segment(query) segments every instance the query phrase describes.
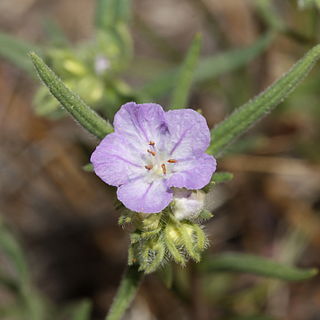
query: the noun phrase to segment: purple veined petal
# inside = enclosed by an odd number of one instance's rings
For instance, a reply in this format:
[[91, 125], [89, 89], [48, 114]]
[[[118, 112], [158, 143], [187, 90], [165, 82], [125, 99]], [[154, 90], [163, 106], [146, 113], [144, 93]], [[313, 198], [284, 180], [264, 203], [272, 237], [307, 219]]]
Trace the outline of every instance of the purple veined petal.
[[136, 212], [151, 213], [157, 213], [163, 210], [171, 201], [173, 197], [173, 192], [166, 186], [166, 181], [162, 179], [158, 179], [148, 184], [145, 179], [137, 179], [124, 185], [123, 185], [118, 188], [117, 193], [118, 199], [129, 209]]
[[214, 157], [204, 153], [205, 154], [188, 159], [182, 160], [178, 160], [174, 167], [175, 173], [168, 179], [167, 184], [170, 187], [184, 188], [191, 189], [200, 189], [209, 183], [212, 176], [216, 169], [216, 161]]
[[172, 158], [186, 158], [194, 155], [195, 154], [204, 153], [208, 147], [210, 142], [210, 132], [205, 118], [197, 112], [191, 109], [182, 109], [178, 110], [171, 110], [166, 113], [165, 116], [168, 128], [170, 133], [170, 137], [167, 141], [167, 150]]
[[156, 143], [160, 143], [162, 139], [162, 134], [166, 134], [167, 130], [165, 122], [164, 112], [161, 106], [153, 103], [137, 104], [133, 102], [129, 102], [122, 106], [115, 116], [114, 121], [114, 127], [116, 132], [125, 136], [129, 140], [131, 140], [138, 144], [145, 146], [151, 141]]
[[109, 185], [116, 186], [126, 183], [137, 177], [146, 175], [146, 170], [144, 166], [145, 165], [139, 153], [139, 150], [134, 149], [126, 139], [117, 133], [111, 133], [104, 138], [96, 148], [92, 155], [90, 160], [93, 165], [96, 175]]

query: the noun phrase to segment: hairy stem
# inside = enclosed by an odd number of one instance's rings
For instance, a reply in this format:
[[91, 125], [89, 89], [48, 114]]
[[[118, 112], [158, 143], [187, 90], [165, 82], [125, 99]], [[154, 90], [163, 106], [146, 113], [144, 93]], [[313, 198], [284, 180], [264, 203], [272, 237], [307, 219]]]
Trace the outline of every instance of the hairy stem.
[[105, 319], [106, 320], [120, 320], [132, 301], [136, 293], [141, 281], [143, 276], [143, 272], [138, 271], [138, 266], [133, 265], [128, 267], [128, 268], [124, 274], [119, 287], [116, 295], [109, 311]]

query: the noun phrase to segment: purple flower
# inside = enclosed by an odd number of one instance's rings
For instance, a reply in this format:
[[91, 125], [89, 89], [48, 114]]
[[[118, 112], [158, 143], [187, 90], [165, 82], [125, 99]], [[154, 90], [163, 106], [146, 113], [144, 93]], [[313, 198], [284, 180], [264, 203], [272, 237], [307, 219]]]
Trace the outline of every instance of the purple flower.
[[138, 104], [131, 102], [122, 106], [115, 116], [114, 121], [114, 128], [115, 132], [108, 135], [103, 139], [91, 156], [91, 160], [96, 174], [107, 184], [118, 187], [117, 194], [119, 200], [128, 208], [133, 211], [147, 213], [156, 213], [162, 211], [173, 199], [172, 187], [192, 189], [200, 189], [209, 183], [212, 175], [216, 168], [216, 160], [205, 152], [210, 142], [210, 133], [205, 118], [197, 112], [191, 109], [172, 110], [165, 113], [160, 105], [150, 103], [144, 104]]

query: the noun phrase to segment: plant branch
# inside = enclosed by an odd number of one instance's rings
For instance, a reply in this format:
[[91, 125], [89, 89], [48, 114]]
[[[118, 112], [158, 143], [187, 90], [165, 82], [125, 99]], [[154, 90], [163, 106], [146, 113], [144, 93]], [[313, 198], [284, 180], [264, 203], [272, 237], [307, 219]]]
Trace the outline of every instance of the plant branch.
[[132, 301], [135, 295], [143, 277], [143, 272], [138, 271], [138, 266], [133, 265], [128, 267], [128, 268], [124, 274], [119, 287], [116, 295], [109, 311], [105, 319], [106, 320], [120, 320]]

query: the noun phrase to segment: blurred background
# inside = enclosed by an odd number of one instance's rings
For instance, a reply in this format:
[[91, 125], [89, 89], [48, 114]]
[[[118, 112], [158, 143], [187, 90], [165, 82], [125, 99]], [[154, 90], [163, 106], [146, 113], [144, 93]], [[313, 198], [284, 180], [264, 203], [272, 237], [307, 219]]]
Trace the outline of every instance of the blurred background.
[[[98, 141], [83, 130], [70, 117], [54, 116], [35, 107], [34, 97], [41, 83], [8, 57], [15, 54], [11, 51], [0, 58], [0, 209], [3, 239], [12, 234], [21, 247], [27, 268], [32, 290], [31, 307], [39, 310], [38, 301], [42, 301], [53, 313], [70, 308], [81, 301], [93, 303], [90, 319], [102, 320], [111, 303], [126, 264], [129, 234], [118, 225], [119, 212], [114, 209], [115, 192], [92, 173], [82, 170]], [[123, 102], [135, 99], [137, 92], [147, 92], [141, 99], [169, 106], [170, 86], [166, 92], [154, 85], [148, 93], [146, 88], [164, 73], [174, 69], [182, 62], [195, 34], [199, 31], [203, 36], [201, 59], [221, 57], [212, 63], [213, 71], [203, 72], [192, 88], [188, 107], [202, 110], [211, 128], [231, 111], [259, 93], [280, 76], [309, 49], [320, 41], [320, 12], [316, 5], [303, 6], [296, 1], [282, 0], [269, 1], [241, 0], [141, 0], [133, 2], [128, 31], [131, 36], [131, 56], [125, 67], [116, 74], [127, 87], [113, 100], [117, 108]], [[239, 140], [218, 163], [218, 170], [234, 172], [235, 177], [231, 182], [215, 188], [208, 200], [208, 207], [216, 216], [205, 226], [211, 242], [207, 254], [234, 251], [256, 254], [301, 267], [320, 267], [320, 91], [320, 66], [316, 66], [311, 74], [280, 107]], [[320, 278], [316, 277], [303, 282], [291, 283], [244, 274], [198, 272], [191, 262], [185, 270], [174, 266], [172, 290], [168, 289], [156, 274], [147, 277], [125, 319], [269, 319], [320, 320]], [[63, 31], [75, 49], [79, 43], [89, 43], [94, 36], [95, 0], [0, 0], [0, 32], [47, 50], [49, 36], [55, 28]], [[34, 317], [16, 314], [4, 307], [19, 305], [14, 290], [8, 290], [8, 285], [0, 285], [0, 319], [48, 319], [37, 310]], [[0, 271], [11, 275], [14, 256], [0, 250]], [[269, 39], [263, 38], [271, 28], [276, 35]], [[0, 47], [5, 48], [7, 43], [0, 41]], [[105, 116], [106, 111], [96, 108]]]

